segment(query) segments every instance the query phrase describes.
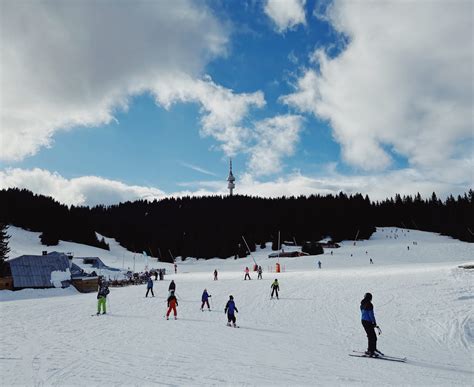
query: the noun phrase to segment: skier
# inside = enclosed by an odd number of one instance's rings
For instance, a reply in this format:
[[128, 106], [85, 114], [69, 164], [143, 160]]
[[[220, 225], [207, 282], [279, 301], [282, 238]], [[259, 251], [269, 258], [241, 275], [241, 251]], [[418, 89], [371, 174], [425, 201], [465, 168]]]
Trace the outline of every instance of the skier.
[[247, 276], [250, 281], [251, 279], [249, 273], [250, 272], [248, 267], [246, 267], [245, 270], [245, 275], [244, 280], [248, 279], [247, 278]]
[[320, 270], [321, 268], [321, 261], [318, 261], [318, 266]]
[[177, 273], [177, 265], [178, 264], [174, 263], [174, 269], [176, 275]]
[[174, 293], [176, 289], [176, 285], [174, 281], [173, 279], [170, 284], [168, 289], [171, 296], [171, 293]]
[[372, 357], [377, 356], [377, 352], [380, 352], [376, 349], [376, 345], [377, 339], [375, 329], [376, 328], [378, 329], [380, 334], [380, 329], [376, 323], [374, 312], [373, 304], [371, 303], [372, 297], [371, 293], [366, 293], [360, 305], [361, 315], [361, 322], [366, 332], [368, 339], [368, 348], [365, 354]]
[[102, 309], [102, 314], [106, 314], [106, 298], [107, 296], [110, 292], [108, 286], [108, 282], [104, 281], [100, 283], [100, 287], [98, 291], [97, 297], [98, 301], [97, 311], [97, 315], [100, 315], [101, 307]]
[[238, 309], [235, 305], [234, 299], [232, 295], [230, 295], [224, 311], [227, 315], [228, 321], [227, 326], [231, 326], [231, 321], [233, 325], [233, 327], [237, 327], [236, 324], [236, 319], [234, 311], [238, 313]]
[[278, 290], [279, 292], [279, 286], [278, 279], [274, 279], [276, 280], [272, 283], [271, 288], [272, 288], [271, 299], [273, 299], [273, 295], [276, 294], [276, 298], [279, 299]]
[[218, 273], [216, 268], [214, 271], [214, 280], [218, 280]]
[[164, 279], [164, 269], [159, 269], [159, 275], [160, 281]]
[[263, 270], [261, 266], [258, 266], [258, 278], [256, 279], [263, 279], [262, 276], [262, 274]]
[[208, 298], [212, 296], [208, 294], [207, 289], [204, 289], [202, 296], [202, 300], [201, 311], [203, 311], [204, 305], [207, 305], [209, 312], [210, 310], [210, 308]]
[[373, 264], [373, 261], [371, 257], [370, 260], [370, 264]]
[[172, 310], [174, 313], [174, 317], [176, 321], [177, 317], [177, 312], [176, 307], [178, 306], [178, 302], [174, 294], [174, 291], [172, 291], [171, 290], [170, 295], [167, 300], [168, 310], [166, 314], [167, 321]]
[[157, 281], [158, 277], [158, 272], [156, 269], [154, 273], [155, 277], [155, 281]]
[[154, 297], [153, 286], [153, 280], [151, 276], [148, 276], [147, 285], [147, 290], [145, 298], [146, 297], [147, 297], [149, 292], [151, 291], [152, 297]]

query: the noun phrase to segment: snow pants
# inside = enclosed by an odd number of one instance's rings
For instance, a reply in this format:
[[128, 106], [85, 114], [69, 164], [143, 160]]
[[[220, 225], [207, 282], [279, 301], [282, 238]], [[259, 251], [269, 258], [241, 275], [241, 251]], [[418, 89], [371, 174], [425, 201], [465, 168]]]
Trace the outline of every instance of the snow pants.
[[104, 297], [100, 297], [98, 300], [98, 308], [97, 312], [99, 315], [102, 307], [103, 313], [106, 313], [106, 298]]
[[209, 310], [210, 308], [208, 300], [204, 300], [206, 301], [202, 301], [201, 309], [203, 309], [206, 304]]
[[244, 279], [245, 281], [248, 277], [249, 280], [251, 280], [249, 273], [246, 273]]
[[262, 279], [262, 273], [258, 273], [258, 278], [256, 279]]
[[147, 288], [146, 297], [147, 297], [149, 292], [151, 291], [152, 296], [154, 297], [154, 295], [153, 288]]
[[175, 318], [177, 315], [177, 313], [176, 306], [170, 306], [168, 309], [167, 314], [166, 312], [166, 317], [170, 317], [169, 316], [172, 310], [174, 313]]
[[229, 312], [227, 315], [228, 318], [228, 322], [231, 323], [231, 322], [235, 324], [236, 323], [236, 319], [235, 314], [231, 314]]
[[273, 288], [271, 295], [272, 298], [276, 292], [276, 294], [277, 299], [279, 298], [278, 291], [276, 288]]
[[372, 322], [364, 320], [361, 320], [363, 326], [366, 332], [368, 339], [368, 347], [367, 351], [372, 352], [376, 350], [376, 345], [377, 339], [375, 331], [375, 327]]

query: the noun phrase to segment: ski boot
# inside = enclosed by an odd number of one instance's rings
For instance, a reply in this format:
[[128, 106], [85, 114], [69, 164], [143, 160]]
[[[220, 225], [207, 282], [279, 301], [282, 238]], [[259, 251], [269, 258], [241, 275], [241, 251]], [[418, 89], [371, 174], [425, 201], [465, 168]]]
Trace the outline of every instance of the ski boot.
[[231, 327], [231, 323], [229, 321], [227, 324], [228, 327]]

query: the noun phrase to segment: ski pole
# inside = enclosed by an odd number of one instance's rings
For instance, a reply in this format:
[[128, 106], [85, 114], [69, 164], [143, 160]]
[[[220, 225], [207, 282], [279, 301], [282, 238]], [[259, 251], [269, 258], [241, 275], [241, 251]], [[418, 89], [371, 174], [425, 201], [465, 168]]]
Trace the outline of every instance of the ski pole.
[[376, 326], [376, 327], [378, 331], [378, 333], [380, 336], [382, 332], [379, 326]]

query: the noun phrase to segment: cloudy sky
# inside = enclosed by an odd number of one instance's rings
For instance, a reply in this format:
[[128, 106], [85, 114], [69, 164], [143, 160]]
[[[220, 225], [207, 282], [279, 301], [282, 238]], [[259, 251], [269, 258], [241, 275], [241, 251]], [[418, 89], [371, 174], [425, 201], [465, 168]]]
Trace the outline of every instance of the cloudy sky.
[[51, 196], [66, 204], [107, 204], [139, 198], [153, 199], [173, 195], [225, 193], [229, 156], [233, 159], [237, 193], [270, 196], [347, 192], [368, 194], [372, 199], [383, 199], [396, 193], [429, 195], [435, 190], [440, 197], [462, 193], [474, 186], [473, 51], [473, 2], [468, 0], [436, 1], [313, 1], [307, 0], [111, 1], [1, 0], [0, 11], [0, 188], [20, 187]]

